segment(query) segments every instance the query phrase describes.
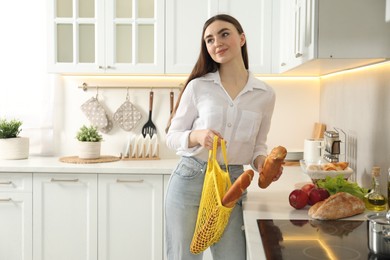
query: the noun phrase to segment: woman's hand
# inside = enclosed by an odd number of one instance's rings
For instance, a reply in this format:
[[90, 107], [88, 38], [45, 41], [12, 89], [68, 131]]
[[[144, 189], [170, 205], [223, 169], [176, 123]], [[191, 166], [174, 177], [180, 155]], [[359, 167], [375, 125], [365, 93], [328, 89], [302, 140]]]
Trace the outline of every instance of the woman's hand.
[[[200, 145], [205, 148], [209, 150], [213, 149], [213, 142], [214, 136], [218, 136], [219, 138], [220, 139], [224, 139], [223, 138], [220, 133], [214, 130], [210, 129], [203, 129], [201, 130], [194, 130], [190, 133], [189, 138], [189, 147], [194, 147], [198, 145]], [[220, 140], [219, 139], [218, 141], [218, 145], [220, 144]]]
[[[257, 169], [259, 174], [263, 171], [263, 167], [266, 157], [261, 155], [255, 158], [254, 165]], [[283, 172], [283, 166], [281, 166], [279, 170], [279, 173], [274, 177], [273, 181], [277, 181], [279, 179]]]

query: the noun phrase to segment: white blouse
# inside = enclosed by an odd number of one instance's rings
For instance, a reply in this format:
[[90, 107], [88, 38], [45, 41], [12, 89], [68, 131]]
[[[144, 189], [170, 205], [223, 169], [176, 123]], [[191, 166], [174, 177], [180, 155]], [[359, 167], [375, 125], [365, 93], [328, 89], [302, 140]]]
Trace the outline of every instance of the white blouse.
[[[181, 98], [180, 103], [167, 134], [166, 143], [169, 148], [176, 150], [178, 155], [185, 156], [193, 156], [207, 162], [209, 151], [199, 145], [195, 147], [189, 148], [188, 143], [189, 135], [192, 130], [201, 129], [212, 129], [220, 133], [227, 143], [227, 151], [228, 163], [233, 165], [238, 164], [243, 165], [252, 164], [254, 159], [259, 155], [267, 155], [267, 148], [266, 141], [270, 126], [275, 103], [275, 94], [272, 88], [263, 82], [255, 78], [252, 73], [249, 73], [248, 81], [246, 85], [233, 101], [223, 87], [220, 79], [219, 72], [205, 74], [203, 77], [192, 80], [187, 86]], [[220, 163], [224, 163], [223, 162], [220, 152], [217, 158]]]

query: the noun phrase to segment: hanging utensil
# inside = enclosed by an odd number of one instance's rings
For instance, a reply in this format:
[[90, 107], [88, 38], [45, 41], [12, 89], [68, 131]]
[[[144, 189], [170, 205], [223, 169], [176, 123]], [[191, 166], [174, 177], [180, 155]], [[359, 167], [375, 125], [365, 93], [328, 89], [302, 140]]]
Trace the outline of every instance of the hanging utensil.
[[174, 93], [172, 90], [170, 93], [170, 115], [171, 115], [173, 111], [174, 101]]
[[152, 138], [152, 137], [157, 131], [155, 126], [153, 122], [152, 121], [152, 114], [153, 102], [153, 98], [154, 94], [153, 91], [150, 91], [149, 106], [149, 118], [147, 122], [145, 124], [142, 129], [142, 134], [144, 138], [145, 138], [147, 134]]

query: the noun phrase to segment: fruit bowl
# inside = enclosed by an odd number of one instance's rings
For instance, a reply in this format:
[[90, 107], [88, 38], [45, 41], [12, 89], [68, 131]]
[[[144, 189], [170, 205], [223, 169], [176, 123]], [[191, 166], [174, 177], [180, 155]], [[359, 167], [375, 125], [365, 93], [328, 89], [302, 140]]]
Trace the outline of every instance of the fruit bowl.
[[312, 163], [306, 163], [305, 160], [300, 160], [300, 165], [303, 172], [309, 176], [314, 184], [316, 184], [318, 180], [325, 179], [327, 176], [334, 177], [341, 175], [347, 180], [352, 174], [353, 172], [352, 168], [348, 167], [343, 170], [324, 170], [324, 166], [328, 164], [326, 163], [318, 163], [320, 164]]

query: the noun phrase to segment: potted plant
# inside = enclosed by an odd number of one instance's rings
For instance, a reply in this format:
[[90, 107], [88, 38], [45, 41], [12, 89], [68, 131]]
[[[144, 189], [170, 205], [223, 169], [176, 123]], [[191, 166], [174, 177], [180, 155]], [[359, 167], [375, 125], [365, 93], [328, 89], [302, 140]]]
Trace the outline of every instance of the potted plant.
[[101, 144], [101, 142], [103, 139], [102, 135], [100, 135], [97, 128], [93, 126], [88, 127], [84, 125], [79, 129], [77, 133], [76, 138], [79, 142], [79, 155], [78, 155], [80, 159], [95, 159], [100, 158]]
[[28, 158], [29, 154], [29, 137], [20, 137], [19, 135], [22, 129], [21, 130], [22, 121], [14, 119], [10, 120], [4, 119], [0, 119], [0, 159], [24, 159]]

